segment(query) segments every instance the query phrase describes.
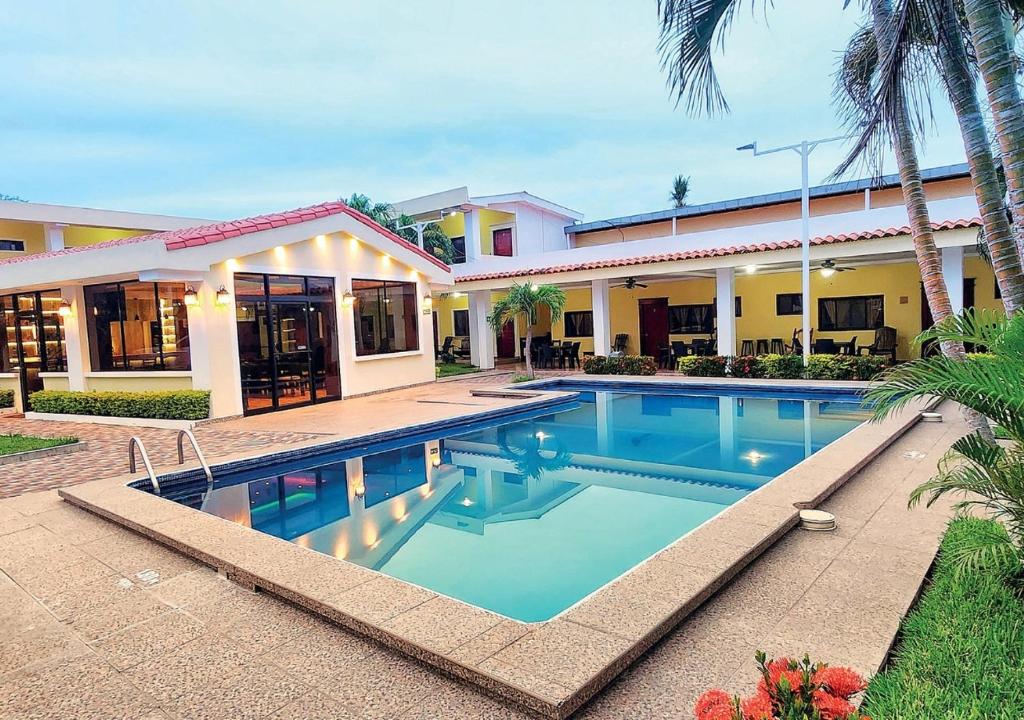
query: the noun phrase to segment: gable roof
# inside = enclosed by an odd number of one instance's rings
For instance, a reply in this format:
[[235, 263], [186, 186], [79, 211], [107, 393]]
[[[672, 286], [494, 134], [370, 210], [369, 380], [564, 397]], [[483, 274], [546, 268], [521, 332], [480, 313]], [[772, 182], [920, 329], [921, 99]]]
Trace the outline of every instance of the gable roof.
[[[802, 246], [799, 239], [733, 246], [710, 248], [652, 255], [596, 260], [572, 264], [455, 276], [456, 283], [564, 273], [604, 268], [625, 267], [658, 263], [738, 255], [796, 248]], [[844, 234], [820, 236], [810, 239], [811, 246], [831, 245], [864, 240], [895, 237], [912, 234], [911, 226], [901, 226]], [[960, 229], [982, 226], [980, 218], [950, 220], [931, 223], [933, 231]]]
[[162, 241], [169, 251], [173, 251], [202, 246], [245, 235], [285, 226], [293, 225], [333, 215], [345, 214], [406, 249], [428, 260], [443, 270], [448, 271], [448, 266], [437, 257], [380, 225], [365, 215], [339, 201], [335, 201], [282, 212], [266, 214], [252, 217], [107, 241], [90, 245], [80, 246], [31, 255], [19, 256], [0, 260], [0, 264], [9, 264], [124, 245], [157, 241]]

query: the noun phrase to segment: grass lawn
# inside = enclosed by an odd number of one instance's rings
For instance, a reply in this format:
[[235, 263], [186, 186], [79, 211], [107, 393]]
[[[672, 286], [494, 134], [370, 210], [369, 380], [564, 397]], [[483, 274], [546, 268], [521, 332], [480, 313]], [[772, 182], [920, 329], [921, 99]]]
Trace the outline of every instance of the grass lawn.
[[999, 576], [998, 567], [990, 567], [991, 572], [956, 572], [942, 552], [963, 538], [979, 532], [987, 521], [961, 518], [952, 523], [943, 541], [932, 581], [917, 606], [904, 620], [894, 663], [870, 682], [862, 709], [874, 720], [987, 720], [1024, 718], [1024, 602]]
[[78, 438], [72, 437], [44, 438], [12, 434], [10, 435], [0, 435], [0, 455], [5, 455], [69, 444], [77, 442]]
[[437, 371], [437, 377], [441, 378], [480, 372], [479, 367], [456, 363], [441, 363], [436, 365]]

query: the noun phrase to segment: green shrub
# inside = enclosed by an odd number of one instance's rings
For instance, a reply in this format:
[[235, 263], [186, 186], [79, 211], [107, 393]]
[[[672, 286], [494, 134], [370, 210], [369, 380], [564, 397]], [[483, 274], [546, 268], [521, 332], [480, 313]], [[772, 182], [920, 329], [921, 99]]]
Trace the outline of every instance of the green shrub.
[[517, 375], [512, 378], [511, 383], [518, 383], [527, 382], [533, 380], [527, 375]]
[[851, 363], [853, 375], [852, 379], [857, 380], [872, 380], [880, 374], [886, 368], [886, 359], [882, 356], [864, 356], [856, 355], [854, 356], [847, 356], [847, 360]]
[[657, 367], [654, 358], [648, 356], [630, 355], [611, 357], [596, 355], [584, 357], [583, 362], [583, 371], [587, 374], [628, 375], [640, 375], [647, 376], [656, 374]]
[[764, 377], [764, 371], [761, 359], [755, 356], [737, 356], [727, 358], [728, 372], [732, 377], [747, 378], [759, 378]]
[[679, 359], [677, 365], [677, 370], [686, 375], [696, 377], [725, 377], [729, 366], [729, 358], [722, 356], [687, 356]]
[[870, 681], [863, 704], [863, 711], [875, 719], [925, 719], [968, 720], [1024, 718], [1024, 604], [1002, 578], [1009, 569], [1000, 555], [993, 553], [986, 564], [967, 571], [959, 568], [956, 556], [959, 546], [986, 540], [993, 532], [1003, 532], [1001, 526], [991, 521], [964, 518], [951, 523], [944, 538], [930, 584], [914, 610], [903, 621], [892, 663]]
[[838, 380], [871, 380], [885, 368], [885, 359], [880, 356], [856, 356], [817, 354], [809, 357], [805, 376], [809, 379]]
[[99, 416], [162, 419], [199, 420], [209, 417], [210, 401], [210, 391], [196, 390], [153, 391], [149, 392], [105, 391], [66, 391], [42, 390], [31, 394], [29, 399], [32, 410], [45, 413], [74, 414]]
[[15, 393], [13, 389], [0, 389], [0, 408], [10, 408], [14, 406]]
[[799, 379], [803, 377], [804, 368], [802, 356], [793, 354], [767, 354], [759, 357], [763, 377], [771, 379]]

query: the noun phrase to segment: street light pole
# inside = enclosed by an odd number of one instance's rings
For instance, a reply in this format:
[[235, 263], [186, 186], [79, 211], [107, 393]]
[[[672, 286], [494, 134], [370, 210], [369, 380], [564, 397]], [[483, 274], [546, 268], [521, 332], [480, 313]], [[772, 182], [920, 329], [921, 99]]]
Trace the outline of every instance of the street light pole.
[[818, 145], [849, 139], [853, 135], [845, 135], [815, 140], [804, 140], [799, 143], [759, 151], [756, 141], [735, 149], [739, 151], [752, 150], [754, 157], [792, 150], [801, 156], [801, 247], [802, 307], [802, 338], [803, 362], [807, 364], [811, 349], [810, 292], [810, 227], [809, 204], [809, 156]]

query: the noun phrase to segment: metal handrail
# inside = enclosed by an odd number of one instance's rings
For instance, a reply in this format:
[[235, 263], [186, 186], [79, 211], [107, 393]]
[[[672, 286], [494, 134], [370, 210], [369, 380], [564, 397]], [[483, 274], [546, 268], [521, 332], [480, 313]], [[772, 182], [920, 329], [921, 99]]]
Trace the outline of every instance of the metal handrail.
[[212, 472], [200, 448], [197, 440], [191, 430], [183, 429], [178, 431], [177, 440], [178, 463], [183, 465], [184, 461], [183, 438], [188, 438], [206, 476], [208, 483], [213, 484], [213, 479]]
[[128, 450], [129, 454], [129, 465], [130, 473], [136, 473], [136, 467], [135, 450], [137, 447], [141, 454], [144, 464], [152, 484], [153, 489], [156, 494], [160, 494], [161, 492], [159, 484], [151, 462], [142, 440], [137, 435], [130, 438]]

